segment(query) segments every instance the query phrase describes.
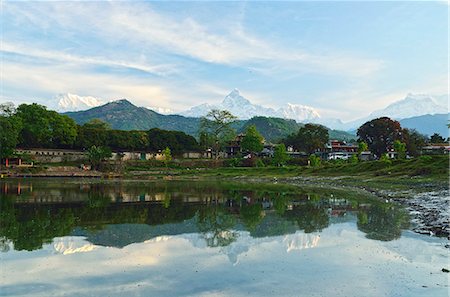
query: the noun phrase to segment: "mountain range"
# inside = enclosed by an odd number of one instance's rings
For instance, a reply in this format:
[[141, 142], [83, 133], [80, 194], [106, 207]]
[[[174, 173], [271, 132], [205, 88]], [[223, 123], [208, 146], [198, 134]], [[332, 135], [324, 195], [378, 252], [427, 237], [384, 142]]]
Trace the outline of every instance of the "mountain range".
[[[183, 121], [187, 124], [182, 130], [190, 134], [195, 134], [198, 127], [198, 118], [204, 116], [212, 109], [226, 109], [243, 121], [256, 117], [266, 117], [293, 120], [299, 123], [313, 122], [318, 123], [336, 130], [348, 131], [354, 134], [358, 127], [369, 120], [383, 116], [387, 116], [405, 123], [406, 127], [415, 129], [424, 134], [430, 135], [434, 133], [439, 133], [444, 136], [448, 134], [446, 118], [448, 114], [447, 95], [439, 96], [434, 96], [423, 94], [409, 94], [404, 98], [393, 103], [382, 109], [374, 111], [368, 116], [347, 122], [338, 119], [326, 118], [321, 117], [318, 111], [311, 106], [289, 104], [276, 110], [272, 108], [254, 104], [240, 94], [239, 90], [235, 89], [218, 104], [212, 104], [206, 103], [195, 106], [177, 115], [172, 114], [166, 115], [171, 110], [156, 108], [147, 108], [139, 107], [138, 118], [122, 121], [117, 120], [128, 116], [116, 114], [112, 117], [104, 116], [106, 121], [118, 121], [117, 123], [112, 123], [113, 127], [120, 129], [146, 129], [150, 126], [157, 126], [163, 129], [177, 128], [182, 119], [188, 118], [191, 120]], [[94, 107], [92, 111], [80, 114], [67, 113], [82, 122], [84, 118], [89, 118], [100, 110], [94, 109], [107, 101], [93, 97], [84, 97], [71, 94], [58, 95], [53, 102], [59, 111], [78, 110]], [[164, 113], [166, 117], [163, 123], [159, 123]], [[425, 120], [420, 117], [428, 115]], [[124, 100], [110, 102], [110, 103], [123, 101]], [[102, 108], [100, 113], [105, 112]], [[132, 104], [127, 100], [128, 105]]]
[[179, 114], [191, 117], [200, 117], [204, 116], [212, 109], [228, 110], [229, 111], [240, 119], [246, 120], [258, 116], [281, 118], [292, 119], [298, 122], [316, 122], [320, 117], [319, 113], [313, 108], [308, 106], [291, 104], [289, 103], [285, 106], [276, 110], [272, 108], [260, 106], [262, 105], [253, 104], [247, 99], [240, 94], [239, 90], [235, 89], [230, 93], [228, 94], [220, 104], [213, 105], [208, 103], [201, 104]]

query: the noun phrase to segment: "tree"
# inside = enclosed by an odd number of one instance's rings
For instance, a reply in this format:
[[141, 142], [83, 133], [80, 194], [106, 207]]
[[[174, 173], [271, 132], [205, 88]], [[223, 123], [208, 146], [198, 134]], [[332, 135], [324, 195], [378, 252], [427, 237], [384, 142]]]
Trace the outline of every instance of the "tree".
[[73, 119], [65, 115], [61, 115], [54, 111], [48, 111], [49, 121], [49, 125], [51, 132], [51, 137], [50, 142], [52, 147], [58, 148], [65, 147], [71, 147], [74, 143], [76, 139], [77, 135], [77, 126]]
[[358, 143], [358, 155], [361, 155], [362, 152], [368, 151], [368, 146], [366, 142], [362, 141], [361, 141], [359, 142]]
[[393, 146], [396, 153], [397, 151], [397, 155], [398, 159], [405, 159], [406, 155], [406, 144], [398, 140], [395, 140]]
[[227, 142], [231, 140], [235, 132], [231, 125], [237, 118], [228, 111], [224, 110], [212, 109], [206, 116], [201, 119], [200, 133], [205, 133], [212, 139], [213, 147], [217, 159], [219, 155], [219, 151], [223, 145]]
[[166, 167], [168, 167], [169, 162], [172, 160], [171, 151], [167, 146], [163, 151], [162, 153], [163, 155], [163, 161]]
[[15, 115], [19, 118], [22, 123], [22, 127], [19, 140], [21, 145], [25, 147], [59, 147], [63, 146], [70, 147], [74, 144], [77, 136], [77, 127], [74, 120], [65, 115], [61, 115], [54, 111], [47, 110], [45, 106], [34, 103], [29, 105], [23, 104], [18, 107]]
[[399, 122], [391, 119], [387, 117], [382, 117], [366, 122], [358, 129], [357, 134], [359, 138], [359, 141], [363, 141], [366, 142], [369, 148], [377, 157], [381, 157], [385, 153], [393, 146], [395, 140], [403, 140], [403, 134], [404, 132], [401, 127]]
[[422, 149], [425, 145], [427, 141], [427, 137], [424, 135], [419, 133], [417, 130], [413, 129], [404, 129], [405, 135], [404, 133], [404, 138], [406, 142], [406, 148], [410, 156], [412, 156], [416, 157], [420, 155]]
[[287, 154], [285, 145], [284, 144], [280, 144], [275, 147], [275, 149], [273, 159], [272, 161], [274, 166], [284, 166], [289, 157]]
[[288, 137], [286, 141], [287, 143], [297, 149], [305, 152], [311, 154], [320, 149], [324, 148], [329, 139], [328, 130], [324, 126], [313, 124], [306, 124], [304, 127], [300, 128], [297, 134], [294, 134]]
[[245, 135], [242, 140], [241, 145], [242, 150], [247, 151], [253, 153], [257, 153], [261, 152], [264, 147], [263, 142], [264, 138], [262, 136], [257, 130], [255, 125], [250, 125], [247, 129]]
[[94, 145], [88, 149], [88, 157], [90, 162], [93, 169], [99, 169], [102, 162], [109, 158], [111, 158], [112, 154], [111, 150], [107, 147], [97, 146]]
[[434, 133], [430, 138], [430, 142], [433, 143], [445, 143], [445, 139], [439, 134], [438, 133]]
[[20, 131], [20, 121], [16, 118], [12, 116], [6, 117], [8, 116], [0, 116], [0, 160], [3, 158], [10, 157], [13, 153], [15, 148], [18, 142]]
[[94, 129], [109, 130], [111, 129], [111, 125], [108, 123], [100, 119], [94, 118], [84, 124], [83, 123], [83, 127], [90, 129]]

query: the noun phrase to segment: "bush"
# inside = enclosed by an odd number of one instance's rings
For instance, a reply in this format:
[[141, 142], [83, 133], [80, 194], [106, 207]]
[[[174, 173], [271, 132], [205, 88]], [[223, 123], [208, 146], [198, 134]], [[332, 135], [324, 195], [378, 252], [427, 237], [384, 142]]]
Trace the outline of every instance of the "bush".
[[385, 164], [390, 165], [392, 164], [392, 160], [390, 160], [390, 158], [386, 155], [388, 154], [383, 154], [385, 155], [382, 155], [379, 161], [380, 162], [381, 162]]
[[320, 157], [317, 156], [313, 154], [312, 154], [309, 156], [310, 166], [315, 167], [317, 167], [321, 165], [321, 161]]
[[242, 164], [242, 160], [239, 158], [233, 158], [229, 159], [225, 159], [223, 165], [226, 167], [240, 167]]
[[287, 165], [304, 166], [308, 165], [308, 159], [304, 158], [290, 158], [286, 163]]
[[257, 159], [256, 162], [256, 167], [265, 167], [265, 163], [260, 159]]

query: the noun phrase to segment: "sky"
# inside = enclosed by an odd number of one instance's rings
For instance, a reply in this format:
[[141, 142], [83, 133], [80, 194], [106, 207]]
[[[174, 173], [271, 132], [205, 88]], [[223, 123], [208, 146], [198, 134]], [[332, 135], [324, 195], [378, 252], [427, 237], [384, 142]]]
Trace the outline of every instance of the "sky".
[[203, 103], [218, 103], [235, 88], [253, 103], [275, 108], [290, 103], [315, 107], [323, 117], [333, 117], [350, 120], [364, 116], [412, 93], [425, 93], [435, 95], [448, 94], [448, 68], [449, 38], [448, 25], [449, 5], [446, 1], [434, 2], [391, 1], [387, 2], [351, 1], [238, 1], [180, 1], [137, 2], [125, 1], [92, 1], [10, 2], [0, 1], [1, 16], [0, 57], [1, 61], [0, 102], [12, 101], [17, 104], [24, 102], [49, 103], [57, 94], [68, 93], [111, 100], [126, 98], [138, 106], [170, 108], [177, 113]]

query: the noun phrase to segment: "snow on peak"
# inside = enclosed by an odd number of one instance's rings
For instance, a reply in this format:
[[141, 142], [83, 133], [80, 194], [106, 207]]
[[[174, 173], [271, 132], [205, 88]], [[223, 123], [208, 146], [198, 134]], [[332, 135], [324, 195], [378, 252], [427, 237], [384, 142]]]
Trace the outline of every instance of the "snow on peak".
[[429, 114], [434, 115], [432, 114], [447, 113], [449, 108], [443, 104], [442, 100], [433, 96], [425, 94], [414, 94], [410, 93], [403, 99], [395, 102], [387, 106], [386, 108], [372, 112], [369, 117], [374, 118], [384, 116], [390, 117], [396, 119], [401, 119], [424, 115]]
[[287, 104], [287, 105], [279, 110], [279, 111], [283, 118], [292, 119], [296, 120], [298, 122], [311, 121], [315, 121], [320, 118], [320, 116], [318, 112], [313, 108], [308, 106], [303, 105], [299, 105], [288, 103]]
[[168, 115], [169, 114], [173, 114], [173, 110], [169, 108], [159, 107], [153, 106], [155, 107], [148, 107], [149, 109], [154, 111], [160, 114]]
[[180, 114], [185, 116], [196, 117], [200, 117], [204, 116], [212, 109], [216, 109], [227, 110], [240, 119], [246, 120], [256, 116], [275, 117], [279, 117], [289, 119], [293, 119], [299, 122], [310, 121], [320, 118], [320, 116], [316, 110], [311, 107], [302, 105], [289, 104], [277, 110], [252, 103], [247, 99], [243, 97], [238, 89], [235, 89], [227, 95], [221, 103], [216, 105], [204, 104], [196, 106]]
[[248, 105], [252, 105], [250, 101], [242, 96], [241, 97], [240, 93], [238, 89], [234, 89], [231, 93], [226, 96], [221, 104], [225, 107], [231, 108], [238, 107], [243, 107]]
[[53, 101], [56, 109], [61, 112], [85, 110], [91, 108], [102, 105], [107, 102], [102, 99], [90, 96], [80, 96], [75, 94], [67, 93], [65, 94], [60, 94], [54, 97]]

